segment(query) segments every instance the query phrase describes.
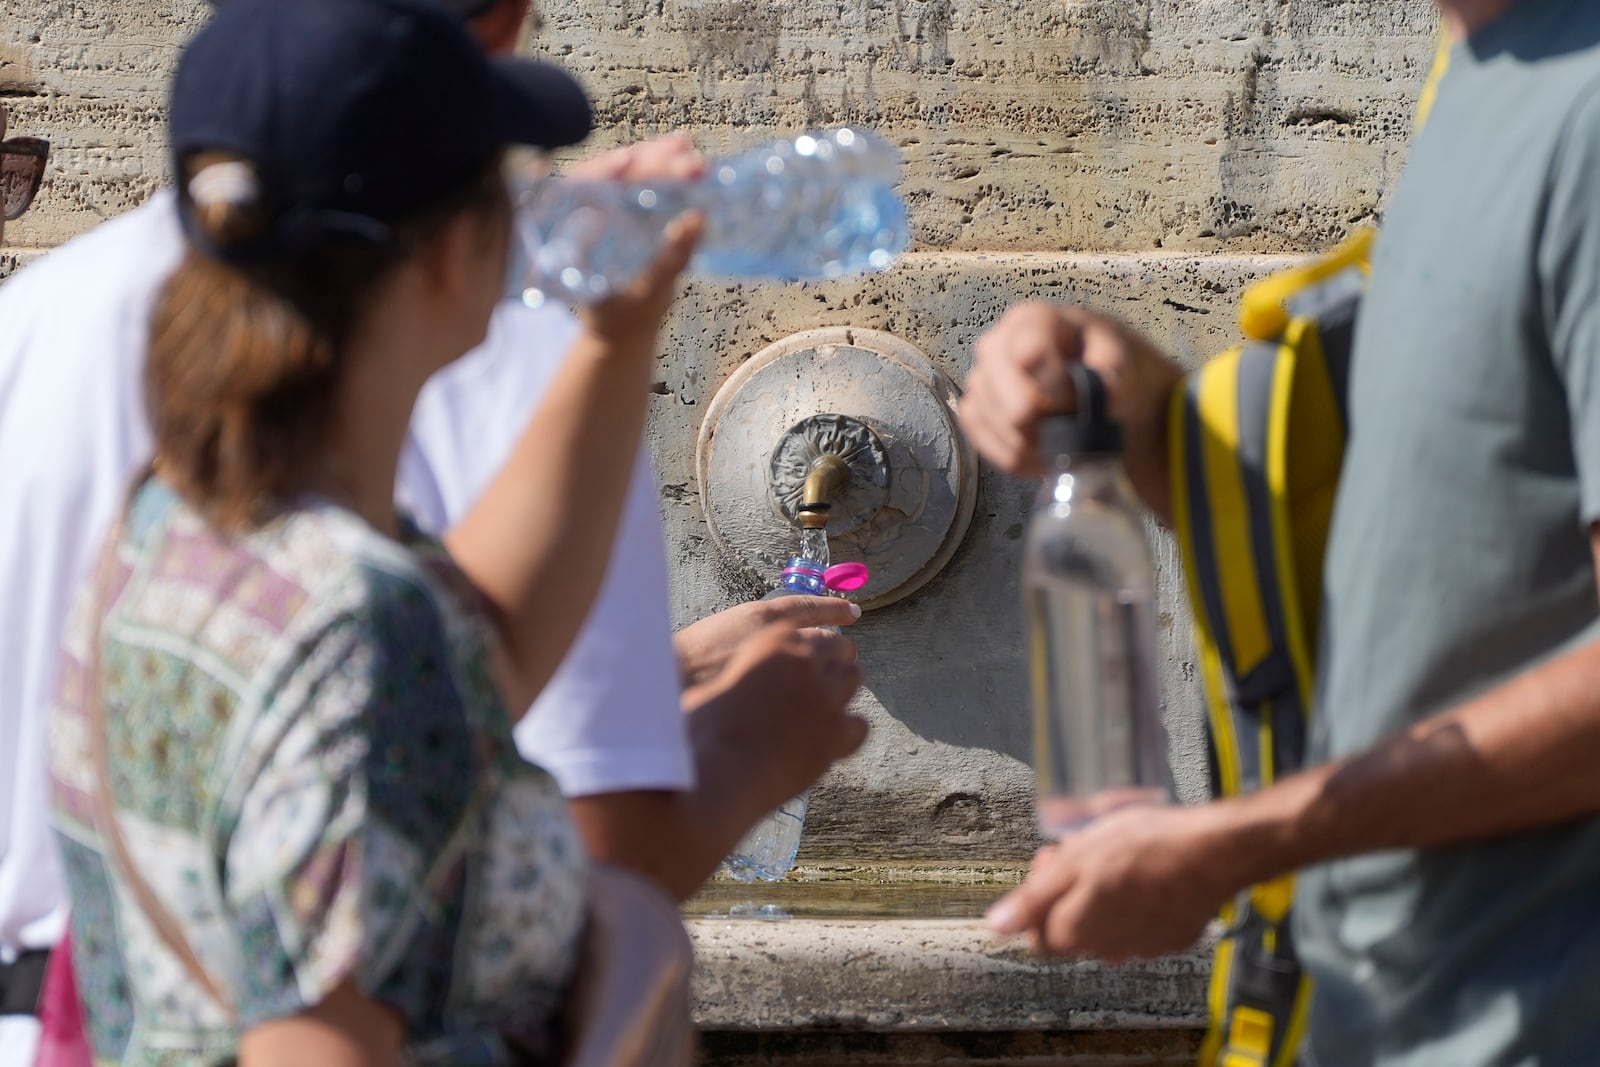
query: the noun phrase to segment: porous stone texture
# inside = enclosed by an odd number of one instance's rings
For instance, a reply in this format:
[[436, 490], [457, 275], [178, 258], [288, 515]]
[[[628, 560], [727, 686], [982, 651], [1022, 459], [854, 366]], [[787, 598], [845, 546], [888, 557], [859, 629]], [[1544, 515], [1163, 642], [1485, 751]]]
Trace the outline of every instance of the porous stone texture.
[[1313, 249], [1375, 212], [1408, 129], [1417, 81], [1428, 60], [1429, 4], [1362, 0], [941, 0], [655, 0], [627, 3], [587, 0], [548, 5], [538, 47], [589, 75], [607, 134], [625, 140], [679, 127], [705, 132], [708, 147], [740, 145], [799, 127], [844, 123], [885, 131], [906, 149], [910, 164], [905, 185], [920, 246], [939, 249]]
[[208, 7], [202, 0], [0, 0], [0, 98], [10, 114], [9, 133], [47, 137], [51, 143], [49, 168], [34, 207], [19, 221], [7, 224], [5, 238], [11, 246], [48, 248], [142, 202], [168, 178], [164, 128], [168, 85], [182, 42], [199, 26]]
[[702, 917], [688, 922], [698, 958], [691, 999], [697, 1023], [706, 1030], [929, 1032], [940, 1033], [1191, 1030], [1204, 1026], [1203, 1005], [1209, 962], [1204, 946], [1175, 956], [1112, 967], [1094, 961], [1043, 960], [1018, 942], [1001, 941], [974, 920], [913, 920], [860, 922], [819, 920], [769, 921]]
[[976, 1067], [1189, 1067], [1197, 1061], [1203, 1032], [1199, 1030], [1166, 1031], [950, 1032], [862, 1032], [712, 1031], [701, 1034], [701, 1063], [708, 1067], [919, 1067], [936, 1064]]
[[[1318, 249], [1376, 211], [1399, 165], [1434, 26], [1431, 4], [1398, 0], [840, 0], [547, 0], [529, 48], [580, 73], [597, 101], [598, 143], [621, 142], [687, 128], [710, 151], [745, 146], [804, 127], [857, 123], [884, 132], [907, 152], [906, 192], [922, 249], [1298, 251]], [[19, 129], [51, 136], [57, 152], [40, 206], [14, 241], [45, 247], [143, 199], [167, 172], [161, 137], [162, 102], [179, 46], [206, 10], [202, 0], [6, 0], [0, 7], [0, 89]]]
[[[867, 679], [855, 705], [874, 725], [863, 751], [830, 774], [814, 793], [802, 857], [1019, 859], [1035, 847], [1031, 737], [1018, 582], [1020, 542], [1035, 486], [985, 469], [969, 534], [942, 573], [917, 594], [867, 615], [853, 628]], [[673, 600], [681, 623], [766, 591], [718, 551], [706, 533], [694, 469], [693, 444], [711, 384], [721, 382], [745, 359], [777, 339], [813, 326], [848, 325], [883, 330], [907, 340], [958, 381], [969, 366], [972, 341], [1016, 300], [1040, 298], [1087, 303], [1127, 318], [1191, 364], [1233, 342], [1237, 293], [1248, 280], [1292, 261], [1282, 256], [1203, 256], [1160, 254], [917, 253], [881, 276], [778, 289], [694, 281], [673, 317], [651, 422], [674, 568]], [[1195, 684], [1190, 628], [1174, 545], [1152, 529], [1161, 595], [1163, 692], [1180, 795], [1193, 800], [1206, 790], [1200, 702]]]
[[852, 921], [780, 921], [704, 918], [688, 922], [698, 961], [692, 999], [696, 1020], [705, 1029], [1030, 1031], [1180, 1029], [1204, 1026], [1201, 1006], [1210, 962], [1202, 950], [1114, 967], [1093, 961], [1043, 960], [1020, 943], [1000, 941], [975, 920]]

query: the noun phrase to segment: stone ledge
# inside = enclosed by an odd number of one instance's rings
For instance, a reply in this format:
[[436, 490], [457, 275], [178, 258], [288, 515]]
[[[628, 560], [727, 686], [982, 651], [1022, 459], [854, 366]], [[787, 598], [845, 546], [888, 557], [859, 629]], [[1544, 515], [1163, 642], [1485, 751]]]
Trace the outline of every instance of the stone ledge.
[[1046, 961], [1032, 955], [1020, 943], [999, 941], [975, 919], [842, 921], [793, 919], [778, 921], [708, 917], [686, 920], [698, 956], [692, 996], [696, 1021], [703, 1031], [823, 1031], [1015, 1033], [1082, 1031], [1198, 1030], [1204, 1026], [1209, 953], [1205, 944], [1179, 955], [1114, 967], [1091, 961]]
[[1198, 1060], [1203, 1031], [1183, 1030], [1026, 1032], [1022, 1033], [967, 1032], [835, 1033], [735, 1031], [703, 1032], [700, 1062], [706, 1067], [929, 1067], [934, 1064], [967, 1067], [1192, 1067]]

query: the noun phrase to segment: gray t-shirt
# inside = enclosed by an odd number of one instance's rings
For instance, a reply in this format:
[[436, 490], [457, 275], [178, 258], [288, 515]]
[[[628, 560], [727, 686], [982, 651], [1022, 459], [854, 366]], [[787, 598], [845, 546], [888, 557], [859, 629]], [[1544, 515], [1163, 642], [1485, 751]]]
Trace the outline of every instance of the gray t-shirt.
[[[1385, 219], [1357, 335], [1351, 383], [1351, 430], [1328, 555], [1314, 757], [1355, 753], [1593, 635], [1600, 610], [1587, 526], [1600, 518], [1600, 5], [1591, 0], [1523, 0], [1457, 48]], [[1600, 1065], [1600, 818], [1471, 846], [1370, 855], [1314, 869], [1302, 881], [1298, 939], [1317, 984], [1309, 1051], [1316, 1065]]]

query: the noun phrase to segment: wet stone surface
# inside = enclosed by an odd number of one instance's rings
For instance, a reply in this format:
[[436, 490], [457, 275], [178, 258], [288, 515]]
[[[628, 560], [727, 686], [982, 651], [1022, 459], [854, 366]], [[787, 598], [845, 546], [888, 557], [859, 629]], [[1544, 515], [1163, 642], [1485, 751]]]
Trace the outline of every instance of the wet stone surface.
[[780, 881], [745, 884], [725, 878], [713, 879], [683, 907], [686, 916], [710, 919], [804, 920], [809, 919], [857, 920], [976, 919], [1005, 891], [1020, 882], [1025, 869], [1020, 865], [925, 866], [887, 863], [867, 865], [833, 864], [801, 865]]

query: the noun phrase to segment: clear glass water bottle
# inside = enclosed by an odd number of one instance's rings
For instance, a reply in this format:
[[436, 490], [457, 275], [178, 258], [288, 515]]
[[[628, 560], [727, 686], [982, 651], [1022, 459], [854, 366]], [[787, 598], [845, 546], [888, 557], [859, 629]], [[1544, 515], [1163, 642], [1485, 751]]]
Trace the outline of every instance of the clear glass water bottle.
[[1141, 512], [1123, 473], [1120, 429], [1107, 415], [1104, 388], [1097, 375], [1081, 365], [1074, 367], [1079, 413], [1047, 420], [1040, 429], [1041, 450], [1052, 469], [1045, 479], [1026, 536], [1022, 582], [1030, 646], [1039, 827], [1053, 838], [1128, 803], [1168, 801], [1173, 793], [1160, 706], [1155, 619], [1156, 593], [1153, 559], [1144, 533]]

